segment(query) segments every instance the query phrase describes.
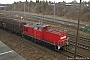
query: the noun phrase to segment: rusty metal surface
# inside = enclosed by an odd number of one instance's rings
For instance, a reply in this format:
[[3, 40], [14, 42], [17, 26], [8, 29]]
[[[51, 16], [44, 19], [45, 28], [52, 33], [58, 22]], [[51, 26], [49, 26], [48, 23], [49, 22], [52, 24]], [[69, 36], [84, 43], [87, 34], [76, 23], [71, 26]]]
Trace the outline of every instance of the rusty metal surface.
[[26, 60], [18, 54], [7, 46], [2, 42], [0, 40], [0, 60]]

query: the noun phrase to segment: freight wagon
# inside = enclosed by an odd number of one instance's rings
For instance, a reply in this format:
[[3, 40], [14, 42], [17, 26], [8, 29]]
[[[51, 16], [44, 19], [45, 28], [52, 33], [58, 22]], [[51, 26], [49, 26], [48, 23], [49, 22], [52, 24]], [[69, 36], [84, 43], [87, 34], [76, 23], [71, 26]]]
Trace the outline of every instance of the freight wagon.
[[22, 30], [23, 26], [24, 25], [28, 24], [26, 22], [22, 22], [17, 19], [7, 18], [3, 18], [5, 17], [1, 18], [0, 16], [0, 27], [2, 27], [4, 29], [12, 31], [16, 33], [17, 33], [21, 34], [23, 29]]

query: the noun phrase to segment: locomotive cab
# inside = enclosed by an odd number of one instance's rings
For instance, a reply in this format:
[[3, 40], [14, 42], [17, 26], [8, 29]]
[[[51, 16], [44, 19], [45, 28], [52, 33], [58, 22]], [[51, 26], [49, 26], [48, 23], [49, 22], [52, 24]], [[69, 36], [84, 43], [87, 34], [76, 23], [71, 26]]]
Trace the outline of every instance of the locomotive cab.
[[48, 25], [37, 24], [37, 26], [36, 24], [34, 29], [39, 30], [48, 30], [52, 27]]
[[43, 36], [44, 36], [43, 32], [49, 29], [49, 26], [48, 25], [44, 25], [38, 24], [34, 26], [34, 37], [39, 40], [43, 40]]

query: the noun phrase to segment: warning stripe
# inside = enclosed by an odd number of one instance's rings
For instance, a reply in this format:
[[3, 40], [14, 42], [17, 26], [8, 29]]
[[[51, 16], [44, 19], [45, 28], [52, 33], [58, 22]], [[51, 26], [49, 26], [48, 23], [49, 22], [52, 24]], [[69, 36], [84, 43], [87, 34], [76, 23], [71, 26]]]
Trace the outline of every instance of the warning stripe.
[[0, 55], [8, 54], [9, 53], [13, 52], [13, 50], [10, 51], [2, 53], [0, 53]]

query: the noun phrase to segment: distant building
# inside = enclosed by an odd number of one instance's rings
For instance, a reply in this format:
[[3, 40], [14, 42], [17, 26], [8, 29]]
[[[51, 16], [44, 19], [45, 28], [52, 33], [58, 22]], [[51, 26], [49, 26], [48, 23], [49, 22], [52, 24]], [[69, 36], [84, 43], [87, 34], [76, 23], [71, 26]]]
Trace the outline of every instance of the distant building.
[[70, 3], [66, 3], [65, 6], [72, 6], [74, 5]]
[[0, 6], [0, 10], [4, 10], [7, 6]]

